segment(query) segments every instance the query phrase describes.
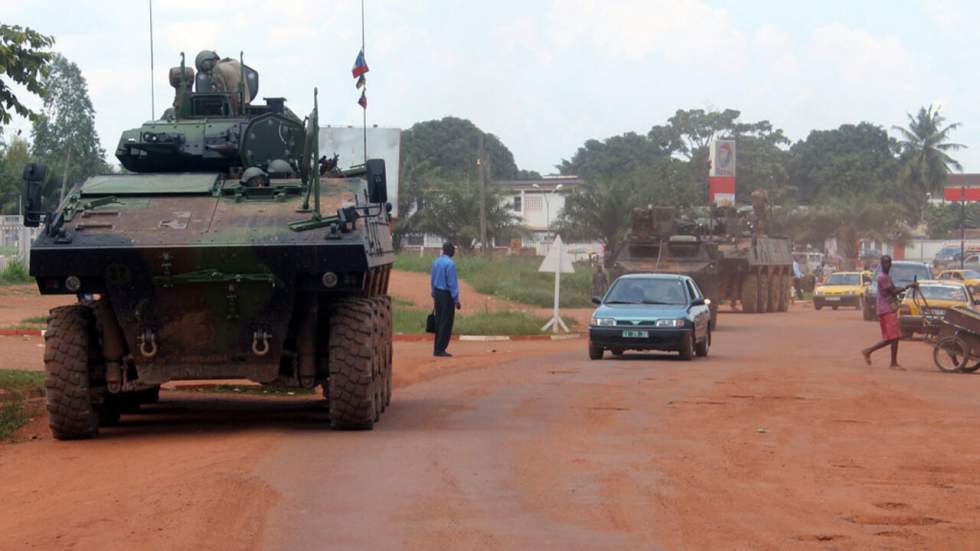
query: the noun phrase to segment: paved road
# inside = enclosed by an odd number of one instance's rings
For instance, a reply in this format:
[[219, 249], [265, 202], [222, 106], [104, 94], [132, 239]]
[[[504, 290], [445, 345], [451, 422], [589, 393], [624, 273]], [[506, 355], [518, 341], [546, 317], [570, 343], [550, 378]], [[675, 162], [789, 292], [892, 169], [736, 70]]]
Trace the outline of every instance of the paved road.
[[937, 373], [921, 343], [902, 346], [907, 372], [888, 371], [884, 355], [871, 367], [864, 366], [855, 350], [878, 337], [876, 324], [862, 322], [856, 311], [820, 312], [798, 308], [784, 315], [723, 315], [710, 358], [685, 363], [661, 356], [637, 356], [593, 362], [586, 359], [583, 340], [489, 351], [489, 345], [460, 345], [461, 357], [439, 365], [405, 348], [395, 368], [414, 373], [375, 432], [340, 433], [325, 430], [318, 404], [302, 397], [287, 402], [171, 395], [147, 414], [133, 417], [98, 441], [77, 443], [32, 442], [0, 447], [0, 471], [9, 480], [0, 507], [0, 548], [128, 548], [121, 536], [151, 549], [418, 549], [967, 548], [980, 546], [976, 467], [980, 458], [980, 377]]

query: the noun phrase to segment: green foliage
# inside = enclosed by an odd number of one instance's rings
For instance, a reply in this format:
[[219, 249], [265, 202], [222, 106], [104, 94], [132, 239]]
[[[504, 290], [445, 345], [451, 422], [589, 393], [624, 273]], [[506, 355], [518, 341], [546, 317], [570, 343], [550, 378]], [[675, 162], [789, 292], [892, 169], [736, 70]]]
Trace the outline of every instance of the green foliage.
[[[51, 60], [52, 54], [46, 51], [54, 42], [53, 38], [22, 26], [0, 24], [0, 70], [12, 81], [25, 87], [28, 92], [42, 97], [46, 96], [47, 90], [44, 78], [47, 74], [47, 65]], [[33, 117], [37, 115], [26, 107], [14, 94], [8, 84], [0, 79], [0, 125], [6, 125], [11, 122], [12, 112], [24, 117]]]
[[28, 422], [30, 417], [27, 405], [22, 400], [0, 402], [0, 441], [6, 440], [19, 428]]
[[[540, 328], [548, 321], [543, 318], [520, 312], [502, 311], [496, 311], [487, 313], [464, 315], [455, 315], [453, 334], [480, 335], [530, 335], [541, 334]], [[395, 306], [393, 313], [394, 332], [405, 334], [419, 334], [424, 332], [426, 318], [430, 311], [420, 309], [399, 307]], [[566, 320], [567, 324], [573, 320]]]
[[43, 371], [33, 371], [14, 369], [0, 369], [0, 389], [18, 394], [22, 394], [40, 390], [43, 386], [45, 375]]
[[925, 214], [925, 218], [929, 231], [929, 237], [933, 239], [945, 239], [958, 236], [962, 217], [964, 221], [964, 228], [972, 229], [980, 227], [980, 205], [973, 203], [968, 203], [962, 207], [959, 203], [947, 203], [939, 205], [928, 205]]
[[614, 250], [624, 237], [629, 225], [632, 208], [644, 205], [690, 207], [700, 202], [699, 198], [706, 196], [705, 186], [692, 180], [687, 163], [671, 157], [663, 157], [637, 167], [633, 172], [615, 176], [596, 175], [586, 181], [566, 197], [564, 207], [557, 223], [558, 231], [568, 239], [598, 239], [607, 250]]
[[[419, 197], [424, 207], [400, 223], [400, 231], [407, 233], [421, 232], [438, 236], [464, 248], [472, 248], [477, 244], [480, 236], [480, 195], [479, 186], [471, 182], [433, 178], [425, 187], [419, 190]], [[485, 199], [488, 237], [495, 238], [499, 241], [506, 241], [520, 233], [519, 219], [501, 199], [500, 192], [495, 186], [488, 186]]]
[[813, 130], [805, 140], [795, 143], [790, 151], [792, 159], [790, 171], [791, 180], [799, 189], [801, 202], [809, 204], [850, 195], [879, 195], [896, 179], [898, 165], [894, 153], [897, 146], [881, 126], [863, 122], [857, 125], [845, 124], [834, 130]]
[[0, 143], [0, 214], [18, 214], [22, 182], [22, 174], [23, 168], [31, 159], [28, 142], [18, 137], [14, 137], [9, 144], [4, 147]]
[[898, 202], [887, 200], [873, 201], [857, 196], [848, 196], [829, 200], [818, 206], [806, 209], [799, 209], [788, 215], [789, 219], [787, 225], [789, 236], [798, 242], [821, 242], [828, 237], [835, 237], [842, 256], [846, 259], [856, 260], [858, 256], [857, 244], [859, 239], [875, 239], [879, 240], [907, 238], [907, 231], [903, 217], [904, 207]]
[[[541, 261], [539, 257], [489, 257], [456, 255], [457, 275], [475, 288], [478, 292], [522, 304], [543, 307], [553, 306], [554, 274], [538, 272]], [[588, 307], [591, 303], [591, 271], [586, 267], [576, 267], [575, 274], [561, 274], [561, 307]], [[394, 268], [410, 271], [429, 273], [434, 257], [400, 253], [396, 258]], [[464, 295], [460, 300], [467, 302]]]
[[902, 136], [897, 146], [901, 154], [903, 182], [922, 196], [928, 193], [941, 194], [945, 186], [947, 174], [954, 170], [962, 171], [961, 164], [950, 156], [950, 152], [963, 149], [964, 145], [950, 142], [950, 133], [960, 127], [960, 123], [947, 124], [939, 109], [931, 106], [919, 109], [916, 115], [908, 114], [908, 127], [893, 127]]
[[32, 278], [24, 266], [21, 262], [15, 260], [7, 264], [6, 268], [2, 271], [0, 271], [0, 285], [23, 284], [34, 282]]
[[567, 175], [575, 175], [588, 179], [603, 177], [609, 178], [621, 176], [634, 172], [648, 165], [653, 160], [667, 156], [668, 152], [650, 139], [635, 133], [630, 132], [619, 136], [614, 136], [601, 141], [593, 139], [587, 141], [576, 152], [570, 160], [563, 160], [558, 167], [561, 173]]
[[[90, 176], [107, 172], [108, 168], [104, 159], [105, 153], [95, 129], [95, 112], [89, 95], [86, 81], [77, 65], [59, 54], [55, 54], [49, 74], [44, 78], [44, 84], [49, 93], [45, 99], [43, 111], [34, 121], [32, 131], [34, 156], [48, 167], [48, 177], [47, 194], [50, 199], [62, 197], [65, 191], [63, 184], [72, 185]], [[61, 193], [55, 192], [60, 187]]]

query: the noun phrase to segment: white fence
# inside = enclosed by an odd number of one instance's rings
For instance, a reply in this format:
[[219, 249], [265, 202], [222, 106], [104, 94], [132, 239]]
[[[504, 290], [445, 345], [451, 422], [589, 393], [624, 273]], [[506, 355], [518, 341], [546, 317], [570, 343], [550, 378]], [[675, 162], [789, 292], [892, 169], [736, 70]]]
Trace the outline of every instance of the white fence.
[[29, 265], [31, 243], [38, 233], [39, 228], [27, 228], [23, 226], [21, 217], [17, 215], [0, 215], [0, 270], [5, 269], [8, 263], [14, 260], [18, 260], [25, 266]]

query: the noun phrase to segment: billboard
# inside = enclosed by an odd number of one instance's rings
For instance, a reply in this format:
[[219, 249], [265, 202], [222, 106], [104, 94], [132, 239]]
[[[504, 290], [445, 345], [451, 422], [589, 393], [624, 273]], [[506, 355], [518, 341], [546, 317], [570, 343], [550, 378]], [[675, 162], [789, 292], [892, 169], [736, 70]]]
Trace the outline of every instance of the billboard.
[[[367, 149], [369, 158], [385, 159], [388, 193], [388, 200], [392, 205], [392, 215], [397, 217], [400, 158], [400, 138], [401, 130], [397, 128], [389, 128], [369, 127], [367, 131]], [[326, 126], [319, 129], [319, 152], [321, 156], [331, 157], [339, 154], [338, 167], [345, 169], [364, 163], [364, 129], [359, 127], [340, 127]]]
[[733, 140], [713, 140], [710, 145], [709, 150], [710, 170], [709, 177], [736, 177], [736, 142]]
[[734, 140], [713, 140], [709, 146], [709, 201], [717, 205], [732, 205], [735, 201], [736, 151], [736, 145]]

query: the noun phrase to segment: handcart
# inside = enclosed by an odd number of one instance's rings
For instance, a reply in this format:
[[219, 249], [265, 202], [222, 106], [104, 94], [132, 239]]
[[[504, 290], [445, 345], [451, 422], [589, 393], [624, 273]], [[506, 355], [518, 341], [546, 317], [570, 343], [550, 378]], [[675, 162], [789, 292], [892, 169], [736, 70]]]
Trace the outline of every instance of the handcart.
[[958, 306], [948, 309], [936, 309], [930, 308], [927, 301], [918, 288], [912, 288], [912, 299], [918, 306], [923, 318], [924, 341], [933, 347], [933, 360], [938, 369], [945, 372], [971, 373], [980, 369], [980, 313], [968, 307]]

